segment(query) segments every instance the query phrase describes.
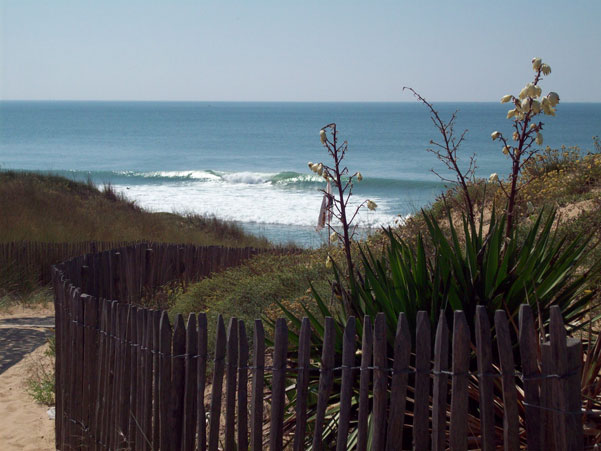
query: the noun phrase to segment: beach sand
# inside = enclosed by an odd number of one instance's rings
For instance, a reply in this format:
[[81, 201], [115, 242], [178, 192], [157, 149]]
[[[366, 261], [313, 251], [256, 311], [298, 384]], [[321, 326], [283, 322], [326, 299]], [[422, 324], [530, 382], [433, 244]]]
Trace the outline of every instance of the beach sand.
[[48, 407], [35, 403], [26, 390], [26, 380], [35, 366], [42, 364], [45, 358], [44, 351], [47, 346], [46, 341], [50, 333], [49, 327], [38, 327], [52, 325], [54, 321], [53, 311], [49, 308], [27, 309], [18, 307], [7, 311], [0, 312], [0, 447], [1, 451], [22, 450], [54, 450], [54, 420], [50, 420], [47, 413]]

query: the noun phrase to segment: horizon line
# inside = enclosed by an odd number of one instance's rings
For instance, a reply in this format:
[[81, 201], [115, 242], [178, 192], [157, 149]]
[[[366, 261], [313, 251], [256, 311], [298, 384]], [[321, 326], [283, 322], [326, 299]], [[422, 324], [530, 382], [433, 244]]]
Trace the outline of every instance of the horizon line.
[[[367, 103], [365, 104], [388, 103], [392, 104], [401, 103], [420, 103], [418, 99], [408, 100], [330, 100], [326, 101], [322, 100], [193, 100], [159, 99], [6, 99], [0, 98], [0, 102], [73, 102], [126, 103], [319, 103], [323, 104], [334, 103]], [[496, 103], [501, 104], [500, 100], [428, 100], [429, 102], [444, 103]], [[601, 103], [601, 99], [596, 101], [562, 101], [563, 104], [570, 103], [597, 104]]]

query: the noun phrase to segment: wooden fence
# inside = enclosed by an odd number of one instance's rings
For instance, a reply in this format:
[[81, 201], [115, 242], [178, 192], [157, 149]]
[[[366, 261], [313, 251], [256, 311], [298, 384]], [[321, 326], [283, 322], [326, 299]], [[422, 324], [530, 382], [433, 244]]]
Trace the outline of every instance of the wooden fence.
[[[172, 329], [167, 312], [138, 307], [130, 303], [108, 300], [119, 296], [132, 300], [147, 284], [165, 282], [163, 273], [145, 270], [141, 260], [127, 272], [122, 259], [149, 254], [140, 246], [120, 252], [122, 261], [106, 269], [116, 257], [114, 253], [87, 255], [55, 267], [57, 354], [57, 449], [215, 450], [264, 449], [416, 449], [511, 449], [581, 450], [584, 446], [580, 383], [582, 346], [579, 340], [567, 338], [559, 309], [552, 307], [549, 340], [539, 343], [530, 306], [522, 305], [519, 317], [508, 320], [504, 311], [497, 311], [492, 319], [496, 340], [492, 343], [490, 319], [485, 307], [477, 307], [474, 331], [470, 331], [464, 312], [454, 311], [452, 332], [442, 312], [433, 331], [428, 313], [419, 311], [414, 335], [405, 316], [400, 315], [395, 337], [388, 337], [384, 313], [358, 322], [352, 317], [344, 326], [327, 317], [318, 338], [306, 319], [292, 332], [282, 318], [275, 322], [273, 346], [267, 347], [263, 322], [254, 322], [251, 341], [244, 323], [232, 318], [227, 329], [219, 316], [214, 350], [207, 350], [207, 320], [204, 314], [177, 316]], [[239, 258], [234, 251], [215, 248], [211, 257], [222, 261]], [[163, 260], [174, 261], [180, 251], [176, 247], [163, 249]], [[511, 332], [515, 321], [519, 321], [518, 343], [512, 343]], [[169, 275], [181, 274], [181, 266], [175, 265]], [[361, 331], [362, 343], [357, 347], [357, 331]], [[182, 262], [194, 265], [182, 254]]]
[[51, 280], [51, 266], [60, 262], [81, 255], [117, 248], [129, 246], [135, 244], [130, 242], [96, 242], [92, 241], [64, 243], [56, 243], [24, 241], [20, 242], [10, 242], [0, 243], [0, 268], [12, 267], [14, 273], [22, 277], [30, 277], [34, 283], [48, 284]]

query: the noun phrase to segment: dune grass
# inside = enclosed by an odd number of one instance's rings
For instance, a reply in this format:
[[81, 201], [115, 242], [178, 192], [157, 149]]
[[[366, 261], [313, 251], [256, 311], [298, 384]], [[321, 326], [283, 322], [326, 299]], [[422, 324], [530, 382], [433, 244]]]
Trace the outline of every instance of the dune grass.
[[64, 177], [17, 171], [0, 171], [0, 242], [17, 241], [65, 242], [84, 241], [138, 241], [145, 240], [157, 242], [192, 243], [199, 245], [221, 245], [235, 247], [269, 247], [268, 240], [247, 234], [236, 224], [209, 217], [147, 212], [108, 185], [101, 189], [92, 184], [73, 181]]
[[[51, 243], [71, 243], [91, 241], [104, 242], [138, 242], [142, 241], [218, 245], [232, 247], [272, 247], [268, 240], [245, 233], [239, 225], [212, 217], [147, 212], [108, 185], [100, 189], [90, 182], [86, 183], [77, 182], [63, 177], [20, 171], [0, 171], [0, 243], [19, 241]], [[1, 261], [0, 266], [0, 307], [16, 303], [36, 303], [39, 298], [39, 267], [57, 262], [11, 262]]]

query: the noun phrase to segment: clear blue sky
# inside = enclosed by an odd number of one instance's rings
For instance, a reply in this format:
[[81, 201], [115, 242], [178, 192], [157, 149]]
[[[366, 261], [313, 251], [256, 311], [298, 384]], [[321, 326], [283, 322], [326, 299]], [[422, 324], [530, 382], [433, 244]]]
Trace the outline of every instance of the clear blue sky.
[[601, 101], [601, 0], [543, 1], [505, 0], [441, 1], [255, 1], [51, 0], [0, 0], [0, 99], [299, 101], [394, 101], [413, 100], [401, 87], [410, 85], [433, 101], [495, 101], [508, 92], [517, 93], [532, 76], [530, 59], [538, 55], [551, 65], [554, 73], [544, 82], [543, 91], [556, 90], [564, 101]]

